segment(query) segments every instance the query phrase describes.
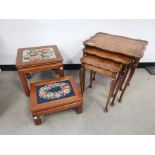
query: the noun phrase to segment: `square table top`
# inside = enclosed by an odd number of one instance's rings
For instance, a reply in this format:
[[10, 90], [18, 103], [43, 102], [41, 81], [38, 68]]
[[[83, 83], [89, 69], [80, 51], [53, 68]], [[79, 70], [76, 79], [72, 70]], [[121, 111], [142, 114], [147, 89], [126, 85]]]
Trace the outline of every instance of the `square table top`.
[[144, 51], [148, 43], [148, 41], [137, 39], [130, 38], [116, 35], [113, 35], [106, 33], [99, 32], [87, 40], [82, 43], [86, 46], [93, 47], [103, 50], [106, 50], [114, 53], [121, 54], [132, 57], [136, 58], [140, 58], [143, 57]]
[[65, 77], [57, 78], [49, 80], [39, 81], [41, 82], [35, 82], [30, 84], [30, 108], [31, 112], [36, 112], [49, 109], [52, 108], [77, 102], [81, 102], [83, 99], [83, 97], [73, 77], [71, 76], [67, 76]]
[[23, 68], [28, 67], [41, 65], [46, 64], [59, 63], [63, 61], [62, 57], [56, 45], [50, 45], [46, 46], [31, 47], [25, 48], [19, 48], [17, 53], [16, 62], [16, 67], [19, 68]]

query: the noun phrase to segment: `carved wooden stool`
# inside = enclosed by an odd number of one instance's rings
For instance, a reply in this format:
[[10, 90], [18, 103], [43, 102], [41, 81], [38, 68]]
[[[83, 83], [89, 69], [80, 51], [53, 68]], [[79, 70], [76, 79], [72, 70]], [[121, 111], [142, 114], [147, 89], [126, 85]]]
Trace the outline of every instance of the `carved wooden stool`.
[[85, 69], [87, 69], [97, 73], [100, 73], [112, 78], [110, 85], [110, 89], [106, 104], [105, 108], [104, 109], [105, 112], [108, 112], [108, 107], [111, 97], [112, 99], [111, 105], [114, 105], [114, 102], [119, 89], [120, 89], [122, 82], [124, 74], [122, 66], [122, 64], [110, 61], [111, 60], [102, 59], [98, 57], [89, 55], [82, 58], [81, 59], [82, 69], [80, 71], [80, 84], [82, 93], [84, 92], [85, 84]]
[[41, 124], [41, 120], [40, 116], [42, 115], [46, 115], [51, 113], [61, 111], [72, 108], [75, 108], [78, 114], [82, 112], [83, 98], [83, 97], [78, 87], [75, 82], [73, 77], [69, 76], [68, 77], [56, 78], [51, 80], [47, 80], [39, 82], [35, 82], [30, 84], [30, 110], [32, 113], [35, 124], [37, 125]]

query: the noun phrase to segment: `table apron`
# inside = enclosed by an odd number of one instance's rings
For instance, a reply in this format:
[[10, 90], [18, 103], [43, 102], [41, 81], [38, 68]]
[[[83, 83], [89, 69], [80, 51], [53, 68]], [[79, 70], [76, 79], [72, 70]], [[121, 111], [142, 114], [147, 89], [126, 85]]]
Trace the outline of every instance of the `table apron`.
[[32, 72], [38, 72], [47, 70], [56, 69], [60, 69], [60, 67], [63, 67], [63, 64], [61, 63], [57, 64], [51, 64], [39, 66], [34, 66], [26, 68], [18, 68], [18, 71], [21, 72], [27, 73]]

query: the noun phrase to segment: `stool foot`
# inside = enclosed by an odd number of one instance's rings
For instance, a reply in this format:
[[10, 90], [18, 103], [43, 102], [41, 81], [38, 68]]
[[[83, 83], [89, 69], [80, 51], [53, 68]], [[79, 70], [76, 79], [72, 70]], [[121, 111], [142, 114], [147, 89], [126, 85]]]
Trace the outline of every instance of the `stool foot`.
[[81, 104], [80, 106], [77, 107], [77, 114], [78, 114], [82, 113], [83, 109]]
[[40, 125], [41, 124], [41, 120], [39, 116], [33, 116], [34, 121], [35, 125]]
[[64, 69], [62, 65], [59, 70], [59, 75], [60, 77], [64, 77]]

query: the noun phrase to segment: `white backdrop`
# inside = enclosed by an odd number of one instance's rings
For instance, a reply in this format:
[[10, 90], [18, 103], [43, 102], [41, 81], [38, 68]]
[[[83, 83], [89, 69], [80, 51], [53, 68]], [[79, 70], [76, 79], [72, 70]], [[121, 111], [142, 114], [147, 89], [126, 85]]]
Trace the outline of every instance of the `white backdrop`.
[[80, 63], [80, 58], [82, 55], [83, 41], [87, 39], [91, 36], [98, 32], [103, 32], [131, 37], [138, 39], [143, 39], [149, 41], [149, 44], [143, 58], [142, 57], [141, 62], [155, 62], [155, 20], [128, 20], [130, 19], [124, 20], [105, 20], [107, 19], [99, 20], [40, 20], [21, 20], [7, 19], [5, 20], [0, 20], [0, 65], [7, 64], [15, 64], [17, 50], [18, 48], [45, 45], [56, 44], [61, 52], [64, 59], [64, 64], [75, 64]]

